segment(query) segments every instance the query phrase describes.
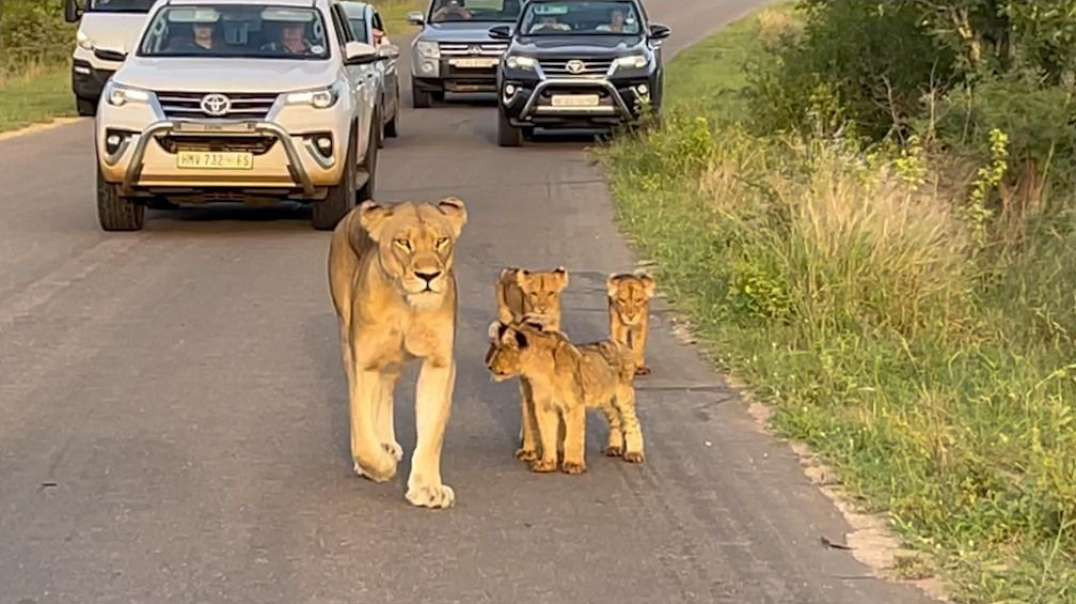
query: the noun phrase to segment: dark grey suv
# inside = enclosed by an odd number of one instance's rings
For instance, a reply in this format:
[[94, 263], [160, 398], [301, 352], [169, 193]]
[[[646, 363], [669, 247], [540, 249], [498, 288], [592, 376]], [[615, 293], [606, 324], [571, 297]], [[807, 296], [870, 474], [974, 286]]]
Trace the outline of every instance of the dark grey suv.
[[489, 29], [499, 24], [514, 24], [527, 0], [432, 0], [425, 13], [412, 13], [409, 17], [410, 23], [423, 27], [412, 41], [412, 84], [413, 106], [417, 108], [430, 107], [432, 100], [443, 100], [445, 93], [491, 93], [496, 91], [496, 71], [501, 57], [508, 45], [506, 41], [490, 38]]

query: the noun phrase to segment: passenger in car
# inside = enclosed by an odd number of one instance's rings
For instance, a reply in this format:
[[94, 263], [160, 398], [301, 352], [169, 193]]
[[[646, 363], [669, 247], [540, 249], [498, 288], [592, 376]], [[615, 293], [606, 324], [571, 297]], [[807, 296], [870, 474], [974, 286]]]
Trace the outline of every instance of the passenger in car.
[[191, 52], [210, 51], [215, 48], [215, 23], [211, 22], [196, 22], [191, 26], [192, 37], [180, 36], [182, 37], [173, 37], [169, 42], [167, 50], [171, 52], [186, 53]]
[[290, 21], [284, 23], [281, 27], [280, 36], [280, 40], [275, 42], [270, 42], [262, 46], [261, 50], [268, 52], [300, 55], [311, 54], [311, 45], [305, 37], [305, 26], [303, 22]]
[[541, 20], [530, 29], [531, 33], [546, 31], [571, 31], [571, 26], [560, 22], [555, 16], [546, 16], [541, 18]]
[[626, 15], [624, 11], [620, 9], [612, 9], [610, 16], [610, 23], [597, 26], [596, 31], [616, 33], [625, 33], [626, 29]]
[[433, 13], [433, 21], [452, 20], [470, 20], [473, 16], [471, 12], [464, 7], [463, 0], [447, 0], [444, 4]]

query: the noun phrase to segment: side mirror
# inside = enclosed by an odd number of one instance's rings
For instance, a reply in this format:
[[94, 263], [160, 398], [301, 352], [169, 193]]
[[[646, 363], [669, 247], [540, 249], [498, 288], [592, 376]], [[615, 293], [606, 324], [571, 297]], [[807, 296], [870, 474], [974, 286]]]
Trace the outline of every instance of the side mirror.
[[126, 52], [101, 48], [95, 48], [93, 52], [95, 57], [104, 61], [123, 62], [128, 54]]
[[425, 23], [425, 17], [423, 13], [419, 12], [412, 12], [408, 14], [407, 20], [411, 24], [417, 26], [423, 26]]
[[399, 47], [394, 44], [385, 44], [378, 47], [377, 53], [379, 58], [384, 59], [394, 59], [399, 57]]
[[64, 5], [64, 20], [69, 23], [74, 23], [79, 21], [83, 13], [82, 7], [78, 5], [78, 0], [65, 0]]
[[344, 49], [345, 53], [344, 63], [350, 65], [366, 64], [378, 60], [379, 56], [379, 51], [369, 44], [351, 41], [353, 42], [347, 42]]
[[653, 40], [662, 40], [668, 38], [671, 34], [671, 29], [665, 25], [657, 24], [652, 24], [650, 27], [650, 32], [649, 37]]
[[496, 39], [511, 39], [511, 27], [506, 25], [502, 25], [500, 26], [496, 26], [489, 29], [489, 34], [491, 38]]

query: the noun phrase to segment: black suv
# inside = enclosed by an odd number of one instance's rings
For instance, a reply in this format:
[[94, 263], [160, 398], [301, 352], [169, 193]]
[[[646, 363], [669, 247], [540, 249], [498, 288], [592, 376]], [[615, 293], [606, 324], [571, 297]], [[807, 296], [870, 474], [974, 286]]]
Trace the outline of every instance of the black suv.
[[670, 34], [669, 27], [650, 23], [641, 0], [528, 0], [513, 31], [508, 25], [490, 29], [491, 38], [511, 40], [498, 68], [497, 87], [499, 114], [498, 141], [501, 146], [517, 146], [536, 128], [606, 128], [639, 121], [643, 105], [649, 104], [656, 113], [660, 110], [664, 74], [660, 45]]

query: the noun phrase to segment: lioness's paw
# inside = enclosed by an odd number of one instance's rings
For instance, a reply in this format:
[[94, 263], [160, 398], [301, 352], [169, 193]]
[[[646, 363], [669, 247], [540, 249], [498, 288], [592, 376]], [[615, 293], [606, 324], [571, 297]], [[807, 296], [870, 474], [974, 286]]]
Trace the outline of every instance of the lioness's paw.
[[454, 504], [455, 498], [453, 489], [447, 485], [440, 485], [418, 486], [409, 488], [405, 496], [411, 504], [416, 506], [437, 509], [449, 508]]
[[624, 452], [623, 458], [626, 462], [639, 464], [644, 463], [645, 457], [644, 453], [640, 451], [635, 452]]
[[643, 376], [651, 374], [651, 369], [645, 366], [641, 366], [635, 369], [635, 376]]
[[539, 455], [536, 450], [520, 448], [515, 453], [516, 459], [525, 462], [532, 462], [538, 459]]
[[622, 456], [623, 452], [622, 448], [618, 446], [608, 446], [605, 450], [605, 455], [609, 457], [618, 457]]
[[567, 474], [574, 475], [581, 474], [586, 471], [586, 466], [584, 462], [569, 462], [565, 461], [562, 465], [562, 471]]
[[380, 468], [363, 468], [358, 460], [354, 460], [353, 470], [358, 476], [366, 478], [376, 482], [384, 482], [390, 480], [395, 477], [397, 466], [396, 461], [390, 457], [383, 458], [389, 461]]
[[394, 457], [397, 462], [402, 461], [403, 457], [403, 451], [402, 446], [395, 442], [389, 443], [381, 443], [384, 450]]
[[546, 473], [555, 471], [557, 468], [557, 464], [556, 460], [539, 460], [531, 461], [530, 467], [531, 471], [539, 473]]

